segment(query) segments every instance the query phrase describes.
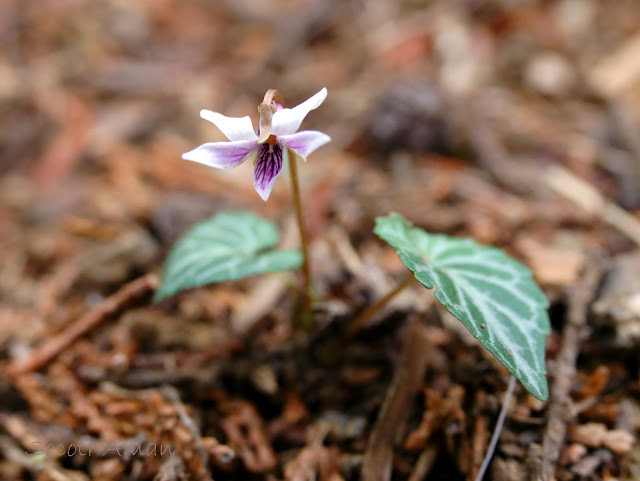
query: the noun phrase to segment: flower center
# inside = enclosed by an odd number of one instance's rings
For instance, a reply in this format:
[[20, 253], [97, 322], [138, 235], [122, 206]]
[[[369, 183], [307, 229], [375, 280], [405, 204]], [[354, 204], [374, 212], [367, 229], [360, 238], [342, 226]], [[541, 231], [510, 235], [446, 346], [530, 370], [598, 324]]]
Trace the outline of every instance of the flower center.
[[[271, 134], [271, 127], [273, 114], [278, 110], [278, 105], [282, 106], [282, 99], [277, 90], [271, 88], [265, 95], [263, 102], [258, 106], [259, 118], [259, 136], [258, 143], [261, 144], [269, 141], [270, 137], [274, 137]], [[271, 141], [275, 143], [275, 138]]]

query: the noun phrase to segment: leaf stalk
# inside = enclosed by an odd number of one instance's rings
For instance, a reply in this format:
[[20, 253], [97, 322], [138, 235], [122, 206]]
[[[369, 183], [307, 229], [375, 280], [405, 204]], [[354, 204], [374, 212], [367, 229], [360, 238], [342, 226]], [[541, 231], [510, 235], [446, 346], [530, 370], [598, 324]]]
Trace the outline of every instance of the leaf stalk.
[[350, 325], [347, 330], [347, 334], [352, 335], [362, 328], [373, 316], [387, 305], [395, 296], [401, 292], [413, 282], [414, 278], [412, 274], [408, 276], [392, 290], [373, 304], [364, 310]]

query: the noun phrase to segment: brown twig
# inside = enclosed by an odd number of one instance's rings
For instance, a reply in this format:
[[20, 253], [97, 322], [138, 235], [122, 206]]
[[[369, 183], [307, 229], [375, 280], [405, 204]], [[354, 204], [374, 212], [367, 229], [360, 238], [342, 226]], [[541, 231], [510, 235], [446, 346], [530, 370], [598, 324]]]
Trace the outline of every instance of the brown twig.
[[531, 468], [538, 472], [530, 473], [531, 479], [541, 479], [545, 481], [551, 481], [554, 477], [555, 468], [566, 433], [567, 424], [573, 416], [572, 407], [572, 401], [569, 394], [572, 382], [576, 372], [576, 362], [586, 320], [588, 307], [600, 280], [603, 270], [603, 263], [599, 260], [595, 260], [589, 263], [581, 279], [569, 295], [568, 321], [563, 333], [563, 344], [557, 359], [549, 404], [548, 420], [543, 439], [542, 448], [542, 461], [539, 465]]
[[396, 370], [393, 380], [381, 409], [377, 420], [369, 439], [363, 460], [362, 469], [362, 481], [389, 481], [391, 477], [394, 441], [402, 427], [409, 413], [412, 399], [423, 380], [427, 363], [429, 342], [426, 331], [418, 321], [412, 320], [406, 331], [401, 361]]
[[277, 459], [267, 433], [262, 419], [254, 407], [249, 402], [238, 400], [230, 401], [221, 403], [221, 409], [224, 413], [224, 417], [219, 424], [226, 435], [228, 444], [244, 464], [247, 470], [253, 473], [263, 473], [272, 470], [277, 464]]
[[129, 283], [103, 301], [94, 309], [85, 314], [76, 322], [54, 337], [47, 340], [41, 345], [26, 359], [14, 362], [7, 370], [7, 374], [12, 377], [41, 368], [79, 338], [98, 326], [103, 322], [126, 306], [130, 302], [147, 294], [156, 289], [158, 282], [157, 276], [153, 274], [148, 274]]
[[212, 478], [207, 466], [209, 457], [208, 456], [201, 437], [199, 429], [193, 420], [187, 413], [176, 389], [169, 385], [165, 385], [161, 389], [162, 394], [173, 404], [183, 425], [188, 429], [197, 447], [201, 462], [201, 465], [199, 470], [203, 475], [203, 479], [206, 481], [210, 481]]
[[422, 452], [417, 460], [411, 473], [407, 481], [420, 481], [425, 479], [436, 461], [439, 450], [435, 445], [428, 445]]
[[573, 174], [569, 171], [559, 166], [553, 166], [546, 169], [543, 175], [543, 181], [557, 193], [569, 199], [591, 213], [596, 215], [620, 231], [640, 246], [640, 221], [630, 213], [616, 204], [608, 201], [591, 185]]

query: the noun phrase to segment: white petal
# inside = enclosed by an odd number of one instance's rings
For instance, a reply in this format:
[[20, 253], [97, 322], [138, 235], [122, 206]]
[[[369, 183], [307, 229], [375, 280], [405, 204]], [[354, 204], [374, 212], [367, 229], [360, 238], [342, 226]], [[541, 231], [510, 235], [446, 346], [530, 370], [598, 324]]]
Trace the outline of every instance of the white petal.
[[196, 162], [220, 169], [229, 169], [237, 166], [244, 162], [257, 148], [257, 144], [255, 140], [245, 140], [243, 141], [206, 143], [182, 155], [183, 159]]
[[253, 140], [257, 138], [250, 118], [247, 116], [240, 118], [228, 117], [216, 112], [214, 112], [207, 110], [201, 110], [200, 115], [202, 118], [211, 122], [219, 128], [231, 141], [248, 140]]
[[327, 96], [327, 89], [323, 88], [322, 90], [304, 102], [291, 109], [282, 109], [275, 112], [273, 116], [272, 123], [271, 134], [278, 136], [294, 134], [298, 129], [306, 116], [310, 111], [320, 106]]
[[279, 136], [277, 141], [282, 145], [288, 147], [292, 150], [305, 161], [307, 160], [307, 156], [332, 140], [328, 135], [318, 131], [302, 131], [291, 135]]

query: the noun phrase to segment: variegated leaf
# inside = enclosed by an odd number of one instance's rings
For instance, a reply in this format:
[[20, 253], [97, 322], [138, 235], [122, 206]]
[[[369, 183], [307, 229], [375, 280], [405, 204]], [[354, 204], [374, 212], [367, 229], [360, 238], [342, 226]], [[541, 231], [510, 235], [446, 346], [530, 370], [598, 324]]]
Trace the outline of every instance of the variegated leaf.
[[160, 300], [188, 288], [197, 287], [217, 282], [240, 279], [252, 275], [298, 268], [302, 262], [302, 256], [298, 250], [272, 249], [279, 241], [279, 232], [276, 225], [251, 213], [239, 213], [223, 212], [194, 226], [175, 244], [165, 263], [162, 284], [154, 299]]
[[437, 299], [456, 317], [461, 320], [468, 330], [538, 399], [544, 400], [548, 399], [548, 387], [545, 375], [545, 344], [550, 325], [547, 312], [548, 302], [543, 293], [534, 281], [530, 270], [523, 264], [511, 258], [501, 249], [481, 245], [470, 239], [455, 238], [443, 235], [431, 234], [414, 226], [397, 214], [376, 218], [375, 233], [395, 248], [401, 260], [424, 286], [430, 289], [434, 288]]

